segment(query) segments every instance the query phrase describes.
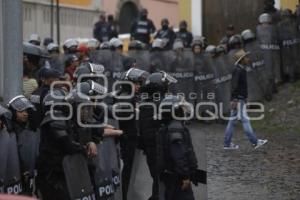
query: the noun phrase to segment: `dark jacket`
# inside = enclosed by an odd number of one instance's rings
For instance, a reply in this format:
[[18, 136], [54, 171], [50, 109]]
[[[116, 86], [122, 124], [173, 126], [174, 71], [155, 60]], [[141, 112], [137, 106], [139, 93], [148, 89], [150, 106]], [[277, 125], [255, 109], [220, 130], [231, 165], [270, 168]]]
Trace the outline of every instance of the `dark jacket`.
[[110, 36], [109, 28], [110, 28], [108, 23], [104, 21], [101, 21], [97, 22], [94, 26], [93, 34], [94, 38], [95, 38], [100, 42], [108, 41]]
[[197, 161], [189, 131], [181, 121], [173, 120], [166, 125], [165, 134], [164, 132], [165, 137], [163, 146], [166, 148], [165, 153], [166, 161], [165, 159], [166, 165], [166, 169], [171, 172], [175, 173], [178, 176], [183, 179], [191, 178], [191, 175], [198, 167]]
[[247, 72], [245, 68], [246, 67], [240, 66], [242, 65], [237, 65], [234, 70], [232, 76], [232, 87], [231, 94], [232, 92], [231, 99], [234, 100], [243, 100], [247, 99], [248, 95], [247, 75]]
[[156, 31], [156, 29], [153, 22], [149, 19], [145, 19], [147, 20], [139, 20], [135, 21], [131, 27], [131, 37], [132, 39], [140, 41], [146, 44], [149, 44], [150, 42], [150, 35]]
[[155, 36], [155, 40], [156, 38], [163, 39], [168, 39], [168, 42], [165, 48], [167, 50], [171, 50], [173, 46], [174, 41], [176, 37], [176, 36], [175, 32], [170, 28], [166, 29], [168, 30], [160, 29]]
[[190, 48], [191, 46], [191, 44], [193, 40], [193, 36], [191, 32], [185, 31], [179, 31], [176, 33], [176, 37], [182, 40], [185, 48]]

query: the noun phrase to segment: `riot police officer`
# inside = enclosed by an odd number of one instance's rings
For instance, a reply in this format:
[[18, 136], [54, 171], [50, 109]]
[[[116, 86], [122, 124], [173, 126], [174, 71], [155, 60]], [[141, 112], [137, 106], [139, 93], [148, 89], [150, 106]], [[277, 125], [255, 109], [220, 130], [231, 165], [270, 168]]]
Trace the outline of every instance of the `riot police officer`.
[[[41, 136], [40, 153], [38, 161], [38, 182], [41, 193], [44, 200], [48, 200], [52, 199], [63, 200], [70, 199], [71, 194], [68, 191], [67, 182], [64, 169], [62, 164], [65, 156], [69, 155], [80, 154], [86, 156], [95, 156], [97, 152], [94, 143], [88, 141], [84, 146], [78, 141], [74, 132], [74, 116], [70, 116], [72, 107], [60, 104], [55, 105], [55, 103], [67, 103], [66, 98], [66, 92], [61, 89], [55, 89], [52, 94], [49, 94], [45, 97], [43, 102], [44, 106], [44, 110], [47, 110], [45, 117], [41, 124]], [[88, 100], [84, 98], [78, 98], [73, 96], [69, 96], [69, 102], [83, 102]], [[79, 180], [84, 181], [86, 179], [90, 180], [90, 178], [80, 176]], [[73, 120], [66, 121], [57, 119], [66, 119], [66, 117]]]
[[159, 148], [162, 152], [162, 160], [159, 160], [162, 172], [161, 178], [165, 186], [165, 200], [193, 200], [194, 198], [191, 184], [192, 180], [195, 176], [198, 166], [196, 156], [194, 151], [190, 134], [188, 129], [184, 123], [185, 118], [188, 113], [192, 108], [182, 97], [170, 95], [165, 97], [160, 104], [161, 113], [158, 115], [161, 117], [162, 127], [158, 132], [159, 142], [160, 140]]
[[173, 31], [171, 27], [169, 27], [169, 20], [167, 18], [163, 18], [161, 22], [161, 29], [159, 30], [158, 31], [156, 35], [155, 34], [155, 39], [157, 38], [166, 40], [167, 45], [165, 47], [166, 50], [168, 50], [172, 49], [173, 43], [176, 37], [176, 35], [174, 31]]
[[[120, 137], [121, 153], [122, 159], [124, 163], [122, 174], [122, 185], [123, 199], [126, 200], [127, 198], [127, 193], [129, 185], [132, 168], [135, 150], [137, 148], [138, 138], [138, 125], [135, 114], [135, 110], [130, 111], [132, 112], [121, 113], [117, 116], [121, 118], [119, 121], [119, 128], [125, 133]], [[139, 89], [146, 79], [148, 77], [149, 73], [143, 70], [135, 68], [130, 68], [128, 71], [124, 72], [121, 78], [122, 81], [126, 81], [127, 83], [122, 84], [121, 93], [117, 96], [123, 98], [117, 98], [116, 103], [118, 110], [129, 110], [131, 105], [133, 109], [136, 108], [136, 104], [138, 100]], [[128, 119], [124, 119], [123, 117], [128, 117]], [[127, 99], [123, 99], [124, 96]]]
[[154, 33], [156, 30], [153, 21], [147, 18], [148, 14], [148, 13], [147, 9], [142, 9], [140, 13], [140, 18], [132, 24], [131, 29], [131, 40], [138, 40], [148, 45], [150, 44], [150, 35]]
[[187, 30], [188, 25], [186, 21], [181, 21], [179, 25], [179, 30], [180, 31], [176, 32], [176, 37], [182, 40], [185, 48], [190, 48], [191, 46], [192, 40], [193, 42], [193, 37], [192, 33]]
[[18, 149], [20, 160], [20, 168], [22, 184], [23, 189], [22, 194], [28, 195], [32, 196], [34, 192], [34, 186], [36, 163], [36, 158], [38, 154], [39, 134], [35, 132], [30, 128], [29, 117], [30, 110], [34, 110], [35, 109], [32, 103], [22, 95], [19, 95], [14, 97], [9, 101], [8, 106], [9, 109], [12, 113], [12, 130], [17, 136]]
[[226, 31], [225, 36], [221, 39], [219, 43], [221, 44], [228, 45], [229, 40], [234, 34], [234, 30], [235, 30], [233, 25], [228, 25], [226, 29]]
[[39, 72], [39, 77], [41, 81], [41, 84], [39, 88], [38, 88], [31, 94], [30, 99], [31, 103], [35, 106], [36, 110], [32, 112], [30, 116], [32, 121], [33, 128], [36, 130], [39, 126], [44, 116], [45, 112], [42, 108], [42, 103], [44, 98], [50, 91], [50, 87], [52, 83], [59, 80], [62, 75], [56, 70], [49, 67], [51, 66], [44, 66]]
[[94, 38], [95, 38], [101, 43], [107, 41], [109, 41], [110, 37], [109, 29], [109, 25], [106, 21], [105, 15], [101, 14], [99, 18], [99, 20], [94, 26], [93, 34]]
[[[169, 85], [177, 82], [177, 80], [164, 72], [157, 72], [150, 75], [146, 80], [144, 84], [141, 89], [141, 100], [139, 108], [139, 120], [140, 146], [144, 151], [147, 158], [147, 162], [153, 182], [152, 193], [151, 200], [157, 200], [159, 197], [159, 184], [158, 186], [159, 178], [157, 172], [158, 172], [156, 158], [157, 160], [157, 147], [156, 134], [159, 128], [161, 123], [154, 115], [157, 111], [160, 103], [169, 89]], [[150, 102], [153, 105], [149, 105]]]
[[15, 195], [22, 193], [22, 186], [20, 182], [21, 178], [20, 174], [19, 157], [16, 135], [13, 131], [12, 124], [12, 114], [9, 110], [4, 107], [0, 106], [0, 160], [1, 164], [0, 165], [0, 193], [16, 194]]
[[32, 34], [30, 37], [29, 41], [28, 42], [34, 45], [39, 46], [40, 46], [41, 40], [40, 36], [36, 34]]
[[63, 44], [63, 48], [65, 56], [66, 55], [72, 55], [77, 53], [77, 49], [79, 44], [77, 40], [75, 39], [67, 39]]

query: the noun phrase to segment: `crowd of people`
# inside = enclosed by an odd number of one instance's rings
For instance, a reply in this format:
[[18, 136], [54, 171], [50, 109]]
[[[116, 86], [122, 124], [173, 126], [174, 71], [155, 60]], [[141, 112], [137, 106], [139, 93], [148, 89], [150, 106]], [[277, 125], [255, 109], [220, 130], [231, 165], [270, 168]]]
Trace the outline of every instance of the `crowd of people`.
[[[218, 46], [210, 45], [205, 37], [194, 36], [189, 32], [185, 21], [180, 22], [179, 31], [175, 33], [169, 25], [168, 19], [162, 19], [160, 30], [156, 31], [152, 21], [147, 18], [148, 11], [143, 8], [139, 19], [134, 22], [131, 28], [131, 39], [128, 56], [123, 54], [123, 42], [118, 37], [118, 27], [112, 16], [101, 15], [94, 28], [94, 38], [81, 41], [69, 39], [64, 42], [62, 54], [60, 47], [50, 38], [45, 38], [42, 45], [39, 36], [34, 33], [24, 45], [23, 93], [14, 97], [4, 106], [0, 106], [0, 191], [5, 193], [35, 196], [44, 200], [91, 199], [112, 199], [114, 193], [121, 184], [123, 200], [131, 198], [128, 194], [136, 148], [144, 151], [153, 181], [151, 200], [159, 200], [162, 193], [167, 200], [194, 200], [191, 184], [206, 183], [206, 171], [199, 170], [189, 131], [183, 118], [189, 114], [188, 103], [178, 92], [202, 94], [195, 99], [185, 98], [192, 104], [205, 101], [212, 101], [225, 104], [225, 111], [233, 117], [238, 115], [237, 105], [244, 105], [250, 97], [259, 101], [270, 100], [278, 85], [285, 81], [295, 81], [299, 76], [299, 49], [300, 14], [299, 9], [294, 15], [291, 10], [277, 11], [271, 3], [260, 17], [256, 31], [246, 30], [236, 35], [234, 25], [227, 26], [226, 34]], [[246, 115], [245, 109], [241, 109], [243, 125], [247, 136], [256, 150], [268, 141], [257, 138]], [[231, 119], [226, 130], [224, 149], [237, 149], [238, 145], [231, 142], [235, 119]], [[204, 95], [211, 92], [215, 94], [213, 100]], [[211, 108], [205, 108], [201, 114], [205, 117]], [[117, 87], [113, 87], [116, 80], [122, 80]], [[154, 32], [154, 39], [151, 44], [151, 36]], [[123, 163], [121, 171], [120, 159]], [[121, 154], [119, 158], [119, 145]]]

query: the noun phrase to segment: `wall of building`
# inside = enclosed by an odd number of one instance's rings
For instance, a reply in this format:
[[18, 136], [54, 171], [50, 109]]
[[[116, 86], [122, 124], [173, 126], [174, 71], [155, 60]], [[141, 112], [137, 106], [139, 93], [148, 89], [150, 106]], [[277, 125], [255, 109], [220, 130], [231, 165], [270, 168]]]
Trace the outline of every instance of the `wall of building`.
[[170, 26], [177, 27], [178, 27], [179, 19], [179, 11], [178, 0], [142, 0], [141, 3], [142, 7], [147, 8], [149, 12], [149, 16], [153, 21], [154, 22], [156, 27], [159, 28], [161, 27], [160, 24], [162, 18], [168, 18], [170, 23]]
[[160, 23], [162, 18], [168, 18], [171, 26], [177, 27], [179, 22], [179, 9], [178, 0], [102, 0], [101, 3], [101, 7], [104, 12], [108, 14], [113, 14], [118, 18], [123, 5], [128, 2], [132, 2], [136, 5], [138, 9], [144, 8], [148, 9], [149, 14], [149, 18], [153, 20], [154, 23], [157, 28], [160, 28]]
[[[89, 4], [86, 6], [79, 7], [78, 8], [79, 4], [74, 4], [73, 7], [70, 5], [61, 4], [60, 11], [60, 41], [62, 42], [68, 38], [77, 37], [83, 37], [88, 38], [92, 37], [93, 27], [94, 23], [98, 20], [100, 11], [91, 8], [94, 4]], [[24, 40], [28, 40], [28, 39], [32, 33], [36, 33], [40, 35], [42, 39], [46, 37], [50, 37], [51, 8], [49, 3], [42, 3], [29, 1], [25, 1], [23, 4], [23, 36]], [[54, 38], [56, 41], [56, 10], [54, 6]], [[70, 0], [65, 0], [61, 2], [68, 3], [74, 2]], [[80, 3], [86, 2], [84, 3], [92, 2], [91, 0], [87, 0]]]
[[283, 9], [288, 8], [292, 10], [295, 10], [296, 6], [297, 5], [298, 5], [299, 0], [281, 0], [281, 8]]

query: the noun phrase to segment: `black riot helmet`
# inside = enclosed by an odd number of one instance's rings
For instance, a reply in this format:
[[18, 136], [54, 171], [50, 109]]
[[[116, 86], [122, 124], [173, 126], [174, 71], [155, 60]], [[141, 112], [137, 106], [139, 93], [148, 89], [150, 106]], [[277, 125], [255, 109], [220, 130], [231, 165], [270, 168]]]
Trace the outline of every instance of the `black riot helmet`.
[[[102, 85], [92, 80], [88, 80], [85, 82], [77, 83], [77, 84], [75, 88], [72, 92], [77, 92], [79, 94], [75, 94], [73, 93], [73, 97], [72, 95], [70, 99], [69, 96], [67, 99], [69, 98], [69, 100], [75, 97], [76, 99], [78, 95], [84, 96], [80, 98], [82, 99], [87, 99], [96, 100], [104, 98], [108, 91], [108, 89]], [[80, 104], [80, 101], [79, 102]]]
[[142, 87], [142, 92], [153, 94], [156, 93], [164, 94], [168, 92], [170, 84], [177, 83], [177, 81], [176, 79], [165, 72], [163, 71], [159, 72], [156, 72], [149, 75], [144, 84]]
[[[140, 86], [142, 86], [145, 82], [147, 78], [149, 75], [149, 73], [143, 70], [135, 68], [131, 68], [125, 72], [121, 75], [121, 81], [128, 81], [132, 83], [137, 84]], [[122, 89], [122, 91], [127, 92], [131, 92], [133, 88], [132, 89], [130, 84], [128, 84], [125, 83], [121, 85]]]
[[229, 50], [233, 49], [237, 49], [242, 47], [243, 43], [243, 41], [241, 35], [232, 35], [234, 36], [230, 37], [228, 44], [228, 48]]
[[185, 117], [190, 114], [191, 114], [193, 107], [192, 109], [192, 105], [185, 100], [184, 97], [180, 96], [170, 95], [166, 95], [160, 104], [161, 116], [160, 116], [163, 122], [167, 122], [174, 119], [179, 118], [184, 120], [188, 119]]
[[46, 47], [51, 43], [54, 43], [54, 40], [52, 38], [48, 37], [46, 37], [43, 41], [43, 46]]
[[103, 65], [99, 64], [90, 63], [87, 63], [80, 65], [80, 67], [76, 69], [76, 70], [73, 75], [76, 80], [77, 81], [84, 82], [90, 79], [97, 80], [95, 79], [100, 78], [96, 76], [98, 75], [102, 75], [104, 73], [105, 69]]
[[66, 104], [65, 98], [67, 94], [67, 93], [64, 89], [60, 88], [54, 88], [54, 89], [50, 91], [50, 93], [45, 96], [43, 100], [43, 111], [46, 113], [52, 109], [52, 112], [61, 112], [65, 114], [69, 113], [69, 109], [70, 109]]
[[122, 74], [121, 79], [122, 80], [127, 81], [127, 80], [132, 82], [134, 83], [138, 83], [143, 84], [149, 75], [149, 73], [143, 70], [135, 68], [132, 68]]

